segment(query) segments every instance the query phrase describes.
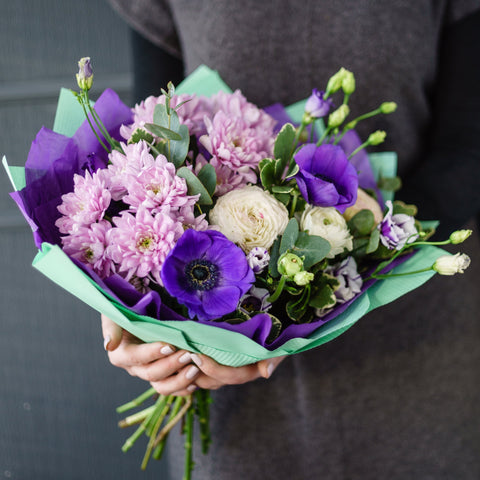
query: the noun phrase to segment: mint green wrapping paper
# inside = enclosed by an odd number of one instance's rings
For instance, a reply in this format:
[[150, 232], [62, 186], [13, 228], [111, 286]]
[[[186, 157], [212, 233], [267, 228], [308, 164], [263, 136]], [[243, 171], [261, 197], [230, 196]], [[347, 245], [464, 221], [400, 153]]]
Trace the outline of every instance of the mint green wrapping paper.
[[[170, 343], [179, 348], [202, 353], [214, 358], [219, 363], [231, 366], [241, 366], [272, 357], [295, 354], [321, 345], [339, 336], [372, 310], [382, 306], [419, 287], [433, 276], [434, 272], [430, 271], [405, 277], [398, 277], [378, 281], [359, 297], [339, 316], [320, 327], [307, 338], [293, 338], [271, 352], [244, 335], [213, 326], [202, 324], [192, 321], [158, 320], [136, 314], [114, 300], [70, 260], [59, 246], [45, 243], [33, 261], [33, 266], [53, 281], [94, 309], [106, 315], [120, 326], [146, 342], [159, 341]], [[209, 96], [221, 90], [230, 92], [231, 90], [214, 71], [202, 66], [193, 73], [176, 89], [176, 93], [193, 93]], [[54, 126], [56, 132], [71, 136], [84, 119], [82, 110], [69, 90], [61, 90]], [[417, 253], [395, 269], [396, 274], [430, 267], [444, 251], [437, 247], [422, 247]], [[372, 154], [372, 167], [386, 177], [396, 173], [396, 157], [393, 152]], [[23, 167], [10, 167], [4, 156], [3, 164], [15, 189], [19, 191], [25, 184]], [[294, 120], [302, 116], [304, 101], [286, 108]]]

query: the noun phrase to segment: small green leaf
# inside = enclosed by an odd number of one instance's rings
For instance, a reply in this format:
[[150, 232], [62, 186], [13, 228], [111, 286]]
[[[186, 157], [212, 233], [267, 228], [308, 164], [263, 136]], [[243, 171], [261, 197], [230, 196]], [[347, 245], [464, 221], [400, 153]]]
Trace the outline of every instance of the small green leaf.
[[294, 322], [299, 323], [307, 310], [310, 298], [311, 289], [308, 285], [303, 291], [303, 292], [299, 299], [295, 300], [291, 300], [286, 303], [286, 312], [289, 318]]
[[190, 138], [188, 128], [186, 125], [180, 125], [179, 132], [181, 139], [180, 141], [170, 141], [170, 149], [168, 149], [168, 143], [166, 148], [167, 152], [167, 159], [173, 163], [177, 169], [183, 164], [188, 153], [190, 142]]
[[280, 255], [279, 253], [280, 241], [280, 237], [277, 237], [272, 246], [270, 250], [269, 272], [271, 276], [275, 278], [279, 276], [279, 274], [277, 266], [278, 259]]
[[274, 174], [274, 162], [272, 161], [268, 162], [264, 162], [262, 166], [263, 160], [260, 164], [260, 176], [261, 182], [264, 188], [270, 191], [275, 181]]
[[292, 162], [290, 164], [289, 169], [286, 175], [286, 178], [290, 178], [295, 176], [299, 171], [300, 169], [298, 165], [293, 159]]
[[297, 239], [299, 235], [299, 226], [297, 220], [293, 217], [288, 223], [286, 228], [281, 238], [279, 253], [280, 256], [284, 254], [288, 250], [293, 248]]
[[133, 133], [128, 141], [128, 144], [137, 143], [144, 139], [149, 144], [153, 143], [154, 137], [149, 133], [145, 130], [138, 128], [133, 132]]
[[198, 174], [198, 178], [202, 183], [204, 185], [210, 196], [213, 196], [216, 188], [216, 184], [217, 178], [215, 168], [211, 164], [207, 163], [201, 169]]
[[293, 151], [295, 136], [295, 129], [292, 124], [287, 123], [282, 128], [278, 134], [274, 146], [274, 155], [276, 160], [275, 165], [275, 170], [274, 174], [277, 181], [281, 181], [287, 167], [290, 163]]
[[184, 178], [187, 184], [188, 190], [188, 195], [194, 195], [201, 194], [197, 203], [205, 205], [210, 205], [213, 203], [211, 198], [206, 189], [200, 180], [196, 177], [194, 173], [186, 167], [181, 167], [176, 173], [177, 176]]
[[159, 125], [175, 132], [178, 132], [180, 126], [180, 122], [177, 113], [173, 110], [170, 111], [170, 115], [167, 114], [166, 106], [162, 104], [157, 104], [154, 110], [153, 121], [154, 124]]
[[309, 270], [314, 265], [324, 259], [331, 249], [331, 246], [329, 242], [320, 236], [310, 235], [305, 232], [299, 232], [298, 237], [292, 250], [297, 255], [304, 258], [303, 262], [305, 270]]
[[275, 193], [274, 195], [277, 200], [278, 200], [286, 206], [288, 205], [291, 199], [292, 198], [290, 194], [282, 193]]
[[309, 305], [310, 306], [317, 309], [329, 308], [334, 306], [336, 302], [336, 298], [334, 292], [334, 288], [328, 284], [324, 284], [313, 293], [310, 298]]
[[270, 344], [272, 342], [278, 337], [282, 330], [283, 325], [281, 321], [276, 317], [270, 314], [268, 314], [272, 322], [272, 324], [270, 332], [266, 340], [266, 344]]
[[288, 194], [292, 192], [294, 190], [294, 186], [284, 185], [286, 186], [273, 186], [272, 189], [272, 193], [284, 193]]
[[158, 137], [163, 138], [167, 140], [173, 140], [178, 141], [182, 139], [182, 138], [178, 133], [160, 125], [150, 123], [146, 123], [145, 126], [149, 131]]
[[393, 214], [400, 214], [398, 213], [404, 214], [415, 217], [417, 215], [418, 211], [417, 207], [415, 205], [407, 204], [401, 201], [397, 200], [393, 202]]

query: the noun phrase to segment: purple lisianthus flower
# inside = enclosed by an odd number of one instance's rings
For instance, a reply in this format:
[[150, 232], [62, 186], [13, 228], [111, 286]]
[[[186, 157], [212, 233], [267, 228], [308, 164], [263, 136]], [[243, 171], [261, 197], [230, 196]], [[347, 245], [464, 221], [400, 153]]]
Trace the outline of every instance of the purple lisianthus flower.
[[312, 92], [305, 105], [305, 113], [312, 118], [319, 118], [323, 117], [328, 114], [333, 103], [330, 99], [324, 99], [325, 91], [320, 91], [315, 88]]
[[190, 318], [197, 316], [199, 320], [209, 320], [221, 317], [236, 310], [240, 299], [250, 288], [255, 279], [254, 273], [249, 266], [243, 251], [219, 232], [210, 230], [204, 231], [187, 230], [180, 238], [175, 246], [166, 258], [161, 271], [161, 278], [168, 293], [188, 308]]
[[318, 146], [314, 144], [307, 144], [298, 151], [294, 158], [300, 170], [295, 176], [301, 194], [309, 204], [322, 207], [334, 207], [341, 213], [354, 204], [357, 198], [358, 180], [356, 169], [349, 161], [342, 148], [331, 144], [325, 144]]
[[357, 269], [357, 265], [354, 257], [350, 256], [340, 263], [326, 268], [324, 272], [333, 275], [339, 282], [339, 287], [334, 291], [337, 303], [342, 304], [352, 299], [356, 295], [361, 292], [363, 281]]
[[418, 232], [415, 226], [415, 222], [414, 217], [404, 214], [397, 214], [393, 215], [393, 206], [391, 201], [386, 201], [387, 211], [382, 221], [378, 226], [380, 233], [380, 240], [383, 245], [389, 249], [401, 250], [405, 245], [414, 242], [418, 237]]
[[250, 267], [251, 267], [255, 274], [261, 273], [268, 265], [270, 260], [270, 256], [268, 252], [265, 248], [257, 247], [253, 247], [247, 255], [247, 261]]
[[273, 304], [266, 299], [270, 296], [270, 292], [266, 289], [253, 286], [248, 293], [247, 293], [240, 299], [239, 310], [248, 315], [259, 312], [267, 312]]

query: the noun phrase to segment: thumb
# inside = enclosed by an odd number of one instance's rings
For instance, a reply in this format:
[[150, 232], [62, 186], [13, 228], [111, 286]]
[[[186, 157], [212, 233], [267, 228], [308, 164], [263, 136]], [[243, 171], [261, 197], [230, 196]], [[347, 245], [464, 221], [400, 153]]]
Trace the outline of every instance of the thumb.
[[101, 316], [103, 339], [104, 337], [104, 346], [105, 350], [109, 351], [113, 351], [118, 347], [120, 343], [122, 338], [123, 332], [122, 328], [115, 323], [109, 318], [102, 314]]
[[277, 366], [287, 357], [283, 356], [273, 358], [264, 360], [258, 362], [258, 369], [261, 376], [267, 379], [272, 375]]

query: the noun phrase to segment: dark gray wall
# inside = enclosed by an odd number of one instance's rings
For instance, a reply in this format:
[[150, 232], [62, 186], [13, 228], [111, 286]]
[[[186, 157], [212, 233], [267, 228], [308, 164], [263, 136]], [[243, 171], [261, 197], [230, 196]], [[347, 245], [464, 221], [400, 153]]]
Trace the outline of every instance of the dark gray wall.
[[[126, 455], [119, 450], [128, 433], [117, 428], [114, 408], [142, 391], [147, 386], [110, 365], [103, 350], [100, 323], [98, 314], [56, 286], [30, 266], [35, 253], [30, 231], [8, 195], [11, 188], [2, 168], [0, 175], [0, 479], [97, 479], [163, 478], [163, 468], [155, 461], [145, 473], [138, 471], [144, 448], [139, 445]], [[83, 56], [91, 56], [94, 64], [96, 91], [110, 85], [128, 102], [131, 82], [128, 28], [102, 0], [0, 0], [0, 156], [6, 155], [11, 165], [23, 165], [32, 140], [42, 125], [52, 127], [59, 87], [75, 88], [76, 61]]]

